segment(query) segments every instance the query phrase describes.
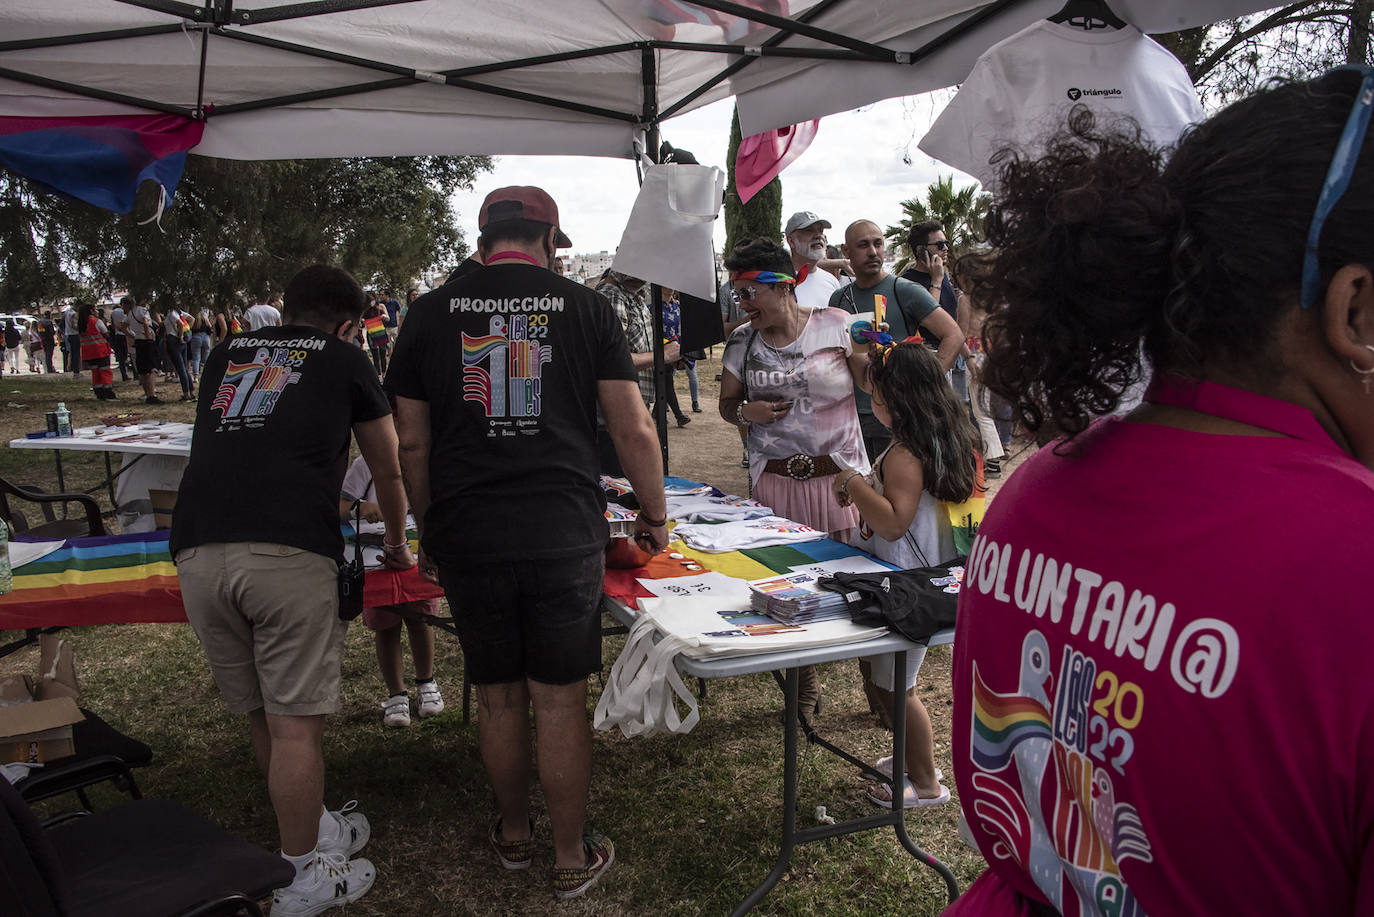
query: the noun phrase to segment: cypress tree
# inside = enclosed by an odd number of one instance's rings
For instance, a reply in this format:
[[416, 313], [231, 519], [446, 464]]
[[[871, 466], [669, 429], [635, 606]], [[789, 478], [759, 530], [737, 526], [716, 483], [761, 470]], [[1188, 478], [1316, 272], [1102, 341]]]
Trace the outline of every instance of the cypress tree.
[[735, 161], [742, 138], [737, 105], [733, 117], [727, 159], [729, 177], [724, 198], [724, 211], [726, 231], [725, 255], [729, 255], [736, 243], [762, 237], [781, 244], [782, 239], [781, 226], [782, 193], [780, 178], [775, 178], [760, 190], [746, 203], [740, 200], [735, 181]]

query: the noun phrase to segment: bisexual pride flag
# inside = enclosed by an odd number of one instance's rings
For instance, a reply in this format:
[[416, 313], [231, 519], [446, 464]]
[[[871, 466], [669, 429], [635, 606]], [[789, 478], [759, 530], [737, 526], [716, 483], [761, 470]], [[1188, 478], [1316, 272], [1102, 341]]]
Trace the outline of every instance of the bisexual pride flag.
[[205, 122], [170, 114], [45, 118], [33, 117], [0, 117], [0, 163], [51, 191], [118, 213], [128, 213], [133, 207], [136, 191], [146, 179], [160, 184], [165, 196], [158, 211], [170, 203], [185, 166], [187, 151], [201, 141]]
[[364, 319], [364, 327], [368, 343], [373, 346], [378, 346], [387, 339], [388, 335], [385, 325], [385, 320], [379, 316]]

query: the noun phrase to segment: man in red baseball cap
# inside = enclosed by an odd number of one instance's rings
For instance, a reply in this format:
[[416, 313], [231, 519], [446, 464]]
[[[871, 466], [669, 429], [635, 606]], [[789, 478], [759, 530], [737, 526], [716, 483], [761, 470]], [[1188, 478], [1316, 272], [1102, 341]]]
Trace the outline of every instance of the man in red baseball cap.
[[550, 241], [549, 262], [550, 266], [556, 255], [556, 249], [570, 248], [572, 243], [559, 227], [559, 216], [556, 203], [544, 190], [536, 186], [508, 186], [489, 192], [481, 207], [478, 220], [479, 230], [485, 233], [489, 225], [515, 220], [523, 220], [549, 224], [554, 230]]
[[607, 534], [597, 458], [597, 407], [642, 506], [635, 537], [649, 551], [666, 547], [666, 509], [656, 432], [639, 394], [636, 374], [621, 326], [606, 297], [549, 269], [558, 248], [568, 246], [553, 199], [537, 187], [508, 187], [489, 193], [480, 210], [479, 266], [416, 301], [401, 331], [385, 385], [395, 402], [401, 461], [420, 536], [420, 572], [445, 588], [480, 707], [479, 747], [497, 805], [487, 838], [503, 867], [528, 869], [538, 846], [530, 816], [531, 752], [529, 709], [533, 705], [541, 782], [552, 827], [554, 892], [562, 899], [583, 895], [614, 861], [614, 845], [606, 838], [583, 833], [592, 759], [586, 704], [588, 675], [601, 669], [600, 605]]

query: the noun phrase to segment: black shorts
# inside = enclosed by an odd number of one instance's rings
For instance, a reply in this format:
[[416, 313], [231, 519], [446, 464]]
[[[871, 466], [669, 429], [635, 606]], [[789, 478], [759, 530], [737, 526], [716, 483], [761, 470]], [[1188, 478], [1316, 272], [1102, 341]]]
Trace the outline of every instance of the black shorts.
[[562, 560], [533, 560], [472, 565], [440, 564], [440, 577], [456, 623], [470, 681], [480, 685], [531, 680], [550, 685], [570, 685], [601, 669], [601, 637], [600, 604], [603, 592], [604, 552], [599, 550], [591, 554]]
[[151, 374], [158, 366], [160, 361], [156, 342], [151, 340], [134, 339], [135, 353], [135, 364], [136, 374], [141, 376]]

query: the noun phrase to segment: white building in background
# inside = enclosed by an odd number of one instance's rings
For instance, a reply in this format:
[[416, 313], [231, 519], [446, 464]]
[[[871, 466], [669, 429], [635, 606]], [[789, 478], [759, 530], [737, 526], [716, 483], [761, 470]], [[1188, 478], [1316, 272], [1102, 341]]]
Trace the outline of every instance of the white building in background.
[[578, 253], [567, 257], [568, 275], [586, 280], [593, 280], [610, 268], [615, 254], [604, 250], [596, 253]]

